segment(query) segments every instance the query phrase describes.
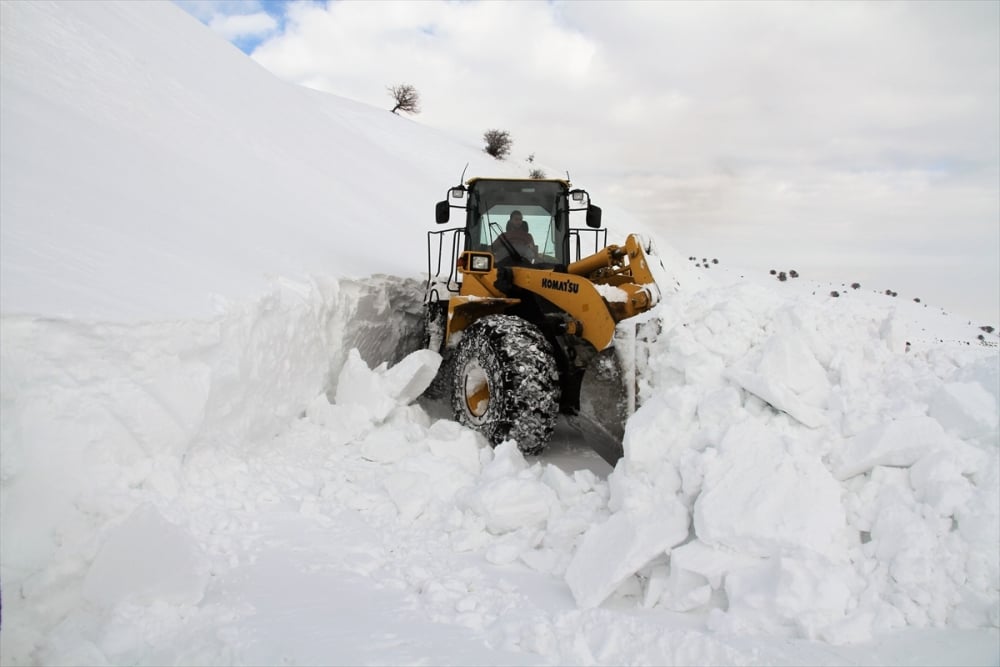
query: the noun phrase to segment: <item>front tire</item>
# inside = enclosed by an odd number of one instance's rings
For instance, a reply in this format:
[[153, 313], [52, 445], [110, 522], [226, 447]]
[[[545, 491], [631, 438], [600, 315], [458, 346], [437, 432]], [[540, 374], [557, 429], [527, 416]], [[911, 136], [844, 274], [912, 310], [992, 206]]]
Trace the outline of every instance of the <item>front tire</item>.
[[509, 439], [516, 440], [520, 450], [527, 455], [539, 454], [550, 440], [558, 414], [560, 392], [557, 369], [551, 346], [538, 328], [521, 318], [509, 315], [489, 315], [475, 322], [463, 332], [454, 361], [452, 403], [458, 421], [480, 432], [495, 446]]

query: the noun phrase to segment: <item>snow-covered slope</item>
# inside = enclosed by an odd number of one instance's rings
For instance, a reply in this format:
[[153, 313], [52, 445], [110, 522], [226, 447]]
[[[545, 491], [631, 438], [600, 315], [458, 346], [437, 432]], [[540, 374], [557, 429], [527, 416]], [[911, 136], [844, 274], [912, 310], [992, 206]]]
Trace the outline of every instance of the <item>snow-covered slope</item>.
[[0, 590], [3, 597], [2, 664], [877, 664], [997, 664], [1000, 617], [998, 366], [995, 335], [979, 342], [962, 321], [859, 290], [841, 298], [803, 282], [755, 284], [729, 268], [696, 269], [660, 242], [666, 298], [657, 311], [620, 330], [620, 345], [639, 360], [639, 409], [626, 426], [624, 459], [612, 470], [582, 445], [586, 435], [563, 423], [550, 453], [527, 462], [510, 443], [492, 451], [480, 437], [445, 418], [439, 404], [412, 401], [437, 359], [416, 350], [424, 234], [433, 204], [470, 161], [470, 173], [507, 173], [475, 148], [379, 110], [281, 84], [169, 3], [2, 3], [2, 318], [0, 322]]
[[470, 174], [497, 169], [497, 163], [475, 147], [401, 117], [282, 82], [175, 7], [155, 2], [141, 10], [129, 2], [69, 3], [4, 3], [3, 12], [2, 186], [3, 190], [0, 286], [4, 313], [55, 314], [105, 319], [182, 317], [214, 314], [213, 293], [229, 299], [258, 295], [272, 276], [300, 277], [318, 273], [355, 276], [385, 273], [414, 277], [426, 267], [420, 236], [432, 219], [433, 204], [458, 180], [467, 162]]

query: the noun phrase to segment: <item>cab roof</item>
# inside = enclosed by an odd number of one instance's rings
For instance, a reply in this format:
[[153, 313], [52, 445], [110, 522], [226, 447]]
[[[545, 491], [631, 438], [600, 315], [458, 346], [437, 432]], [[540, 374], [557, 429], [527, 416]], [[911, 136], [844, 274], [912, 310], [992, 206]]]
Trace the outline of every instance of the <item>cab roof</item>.
[[568, 189], [572, 187], [570, 181], [566, 179], [550, 178], [537, 179], [533, 178], [518, 178], [496, 177], [473, 177], [466, 181], [466, 185], [471, 188], [479, 181], [497, 181], [510, 182], [533, 183], [545, 182], [554, 183], [559, 183]]

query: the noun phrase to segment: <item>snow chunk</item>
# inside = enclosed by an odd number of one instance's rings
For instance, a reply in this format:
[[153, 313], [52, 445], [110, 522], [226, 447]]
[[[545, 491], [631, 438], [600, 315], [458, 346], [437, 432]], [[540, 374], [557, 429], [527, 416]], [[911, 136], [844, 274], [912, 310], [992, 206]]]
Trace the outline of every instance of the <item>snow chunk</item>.
[[351, 406], [366, 413], [374, 421], [383, 421], [397, 404], [381, 381], [381, 374], [371, 370], [361, 357], [359, 351], [355, 348], [351, 349], [338, 377], [335, 402], [339, 406]]
[[963, 438], [974, 438], [987, 437], [996, 433], [998, 425], [998, 410], [996, 398], [978, 383], [957, 382], [946, 384], [939, 388], [930, 399], [929, 415], [938, 421], [945, 430]]
[[825, 370], [799, 336], [780, 334], [771, 337], [760, 350], [753, 350], [732, 368], [728, 370], [728, 377], [748, 391], [807, 426], [814, 428], [824, 425], [827, 421], [824, 411], [830, 394], [830, 385]]
[[629, 297], [628, 292], [616, 286], [594, 283], [594, 287], [602, 297], [605, 300], [609, 302], [627, 302]]
[[[727, 614], [714, 616], [710, 624], [716, 631], [785, 634], [795, 633], [810, 638], [826, 638], [824, 631], [844, 621], [857, 577], [848, 564], [834, 564], [820, 554], [801, 553], [794, 556], [783, 556], [766, 559], [751, 567], [736, 571], [726, 577], [725, 589], [729, 603]], [[866, 638], [863, 630], [860, 638]]]
[[412, 353], [389, 370], [381, 368], [373, 370], [364, 362], [358, 350], [354, 347], [349, 353], [338, 377], [335, 401], [338, 406], [352, 406], [364, 412], [375, 422], [384, 421], [396, 406], [406, 405], [416, 399], [427, 387], [433, 379], [441, 362], [441, 356], [432, 350], [421, 350]]
[[326, 429], [326, 434], [332, 445], [341, 445], [346, 444], [360, 437], [373, 426], [368, 414], [364, 411], [354, 410], [350, 406], [330, 404], [325, 392], [314, 398], [307, 407], [305, 413], [307, 419], [313, 423]]
[[667, 577], [661, 581], [656, 580], [654, 567], [647, 590], [646, 606], [661, 605], [674, 611], [685, 612], [701, 607], [710, 601], [714, 589], [720, 589], [725, 575], [732, 571], [752, 566], [760, 562], [760, 558], [744, 555], [724, 548], [709, 546], [698, 539], [671, 550], [669, 568], [665, 568]]
[[360, 444], [362, 457], [369, 461], [386, 464], [396, 463], [411, 455], [415, 449], [415, 445], [407, 440], [394, 430], [377, 430], [364, 438]]
[[1000, 406], [1000, 356], [995, 355], [990, 357], [980, 358], [969, 364], [960, 368], [954, 379], [961, 382], [977, 382], [994, 397], [994, 402]]
[[184, 530], [169, 522], [150, 503], [137, 508], [120, 526], [113, 530], [105, 541], [84, 580], [83, 594], [86, 599], [97, 604], [110, 607], [124, 601], [146, 604], [158, 601], [176, 604], [196, 604], [201, 601], [208, 581], [208, 563], [194, 539]]
[[670, 565], [672, 574], [677, 571], [685, 571], [702, 575], [713, 588], [719, 588], [725, 575], [732, 571], [750, 566], [758, 563], [760, 559], [721, 547], [709, 545], [699, 540], [695, 540], [673, 550], [670, 555]]
[[626, 511], [615, 513], [604, 523], [591, 527], [584, 536], [567, 569], [565, 579], [579, 607], [590, 608], [598, 606], [626, 580], [656, 558], [687, 538], [689, 533], [689, 518], [687, 510], [679, 501], [673, 498], [671, 503], [662, 505], [655, 513], [642, 515]]
[[765, 556], [782, 549], [805, 548], [839, 557], [846, 555], [845, 537], [846, 517], [841, 502], [841, 488], [816, 455], [790, 444], [786, 446], [778, 434], [755, 422], [748, 422], [731, 427], [713, 458], [707, 451], [702, 491], [694, 506], [694, 525], [698, 537], [707, 544], [721, 545], [755, 555]]
[[909, 469], [909, 480], [918, 500], [928, 505], [940, 516], [951, 516], [972, 498], [975, 490], [971, 482], [963, 474], [963, 470], [958, 458], [949, 452], [938, 451], [923, 457]]
[[494, 460], [483, 469], [479, 485], [465, 496], [465, 505], [483, 519], [489, 532], [500, 535], [525, 528], [541, 526], [547, 521], [552, 511], [560, 505], [555, 491], [537, 479], [534, 473], [541, 468], [528, 469], [527, 464], [514, 441], [505, 441], [496, 448]]
[[426, 483], [426, 476], [415, 472], [403, 471], [397, 471], [390, 474], [383, 480], [383, 484], [390, 498], [396, 506], [400, 516], [405, 521], [414, 521], [424, 510], [431, 497], [431, 490]]
[[528, 526], [537, 526], [545, 523], [554, 507], [559, 504], [555, 492], [547, 486], [535, 480], [505, 477], [491, 481], [475, 490], [469, 498], [468, 504], [471, 509], [485, 520], [487, 530], [495, 534], [504, 534]]
[[679, 389], [671, 392], [656, 395], [634, 413], [626, 423], [623, 441], [624, 460], [628, 461], [629, 471], [635, 471], [659, 465], [667, 458], [672, 444], [682, 440], [678, 436], [691, 426], [695, 418], [698, 402], [697, 392], [692, 389]]
[[482, 475], [484, 480], [492, 480], [515, 475], [522, 471], [527, 470], [528, 464], [514, 441], [505, 441], [492, 450], [492, 460], [484, 467]]
[[840, 455], [840, 464], [834, 469], [837, 479], [842, 480], [867, 471], [876, 466], [910, 466], [922, 457], [935, 449], [945, 446], [954, 439], [948, 437], [938, 420], [922, 416], [896, 420], [865, 431], [850, 439], [846, 442]]
[[426, 444], [433, 455], [439, 458], [451, 460], [464, 470], [473, 474], [479, 474], [481, 467], [480, 454], [487, 446], [483, 437], [476, 432], [450, 420], [439, 420], [432, 425], [427, 434]]
[[428, 348], [411, 353], [394, 366], [385, 371], [382, 378], [389, 394], [400, 405], [408, 404], [420, 397], [433, 380], [436, 375], [442, 360], [441, 355]]

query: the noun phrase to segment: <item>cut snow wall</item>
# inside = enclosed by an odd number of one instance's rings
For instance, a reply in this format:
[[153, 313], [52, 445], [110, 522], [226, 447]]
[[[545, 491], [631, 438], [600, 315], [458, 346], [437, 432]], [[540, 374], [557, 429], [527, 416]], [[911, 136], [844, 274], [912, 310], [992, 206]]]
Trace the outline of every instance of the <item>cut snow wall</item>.
[[351, 347], [357, 347], [367, 364], [394, 363], [419, 346], [422, 283], [378, 276], [365, 281], [316, 281], [310, 284], [279, 281], [270, 293], [255, 301], [231, 307], [217, 319], [129, 325], [18, 317], [0, 318], [0, 389], [3, 456], [0, 465], [2, 526], [2, 578], [5, 591], [38, 591], [57, 586], [76, 570], [72, 564], [93, 559], [107, 524], [132, 512], [146, 489], [167, 500], [177, 494], [182, 460], [195, 448], [245, 442], [281, 429], [323, 392], [329, 393]]

